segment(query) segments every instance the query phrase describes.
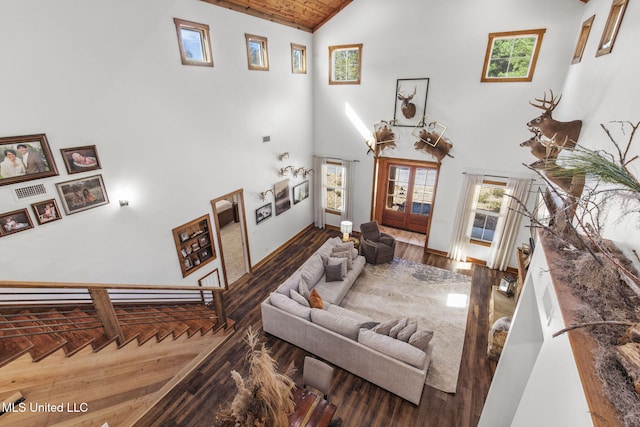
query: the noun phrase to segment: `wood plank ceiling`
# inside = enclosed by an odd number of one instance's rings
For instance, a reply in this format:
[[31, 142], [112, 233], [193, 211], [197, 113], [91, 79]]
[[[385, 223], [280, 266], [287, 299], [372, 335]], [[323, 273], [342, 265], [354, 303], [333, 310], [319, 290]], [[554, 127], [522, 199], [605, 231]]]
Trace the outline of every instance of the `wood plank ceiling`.
[[208, 3], [271, 21], [276, 23], [290, 26], [304, 31], [311, 32], [315, 31], [350, 3], [353, 0], [322, 0], [318, 1], [310, 0], [201, 0]]

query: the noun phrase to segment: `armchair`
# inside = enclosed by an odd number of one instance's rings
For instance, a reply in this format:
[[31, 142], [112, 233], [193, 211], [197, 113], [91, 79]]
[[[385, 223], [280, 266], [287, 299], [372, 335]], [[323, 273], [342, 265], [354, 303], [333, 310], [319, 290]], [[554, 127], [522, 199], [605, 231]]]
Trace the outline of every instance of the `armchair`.
[[366, 262], [374, 264], [378, 264], [392, 261], [394, 257], [395, 246], [396, 242], [394, 237], [388, 234], [380, 232], [377, 221], [372, 221], [360, 225], [361, 236], [360, 249], [361, 253], [365, 256]]

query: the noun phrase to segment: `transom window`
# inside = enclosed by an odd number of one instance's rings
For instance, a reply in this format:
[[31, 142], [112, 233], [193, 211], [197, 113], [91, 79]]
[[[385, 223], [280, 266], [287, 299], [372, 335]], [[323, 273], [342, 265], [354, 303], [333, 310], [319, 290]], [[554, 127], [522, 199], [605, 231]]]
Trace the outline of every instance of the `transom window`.
[[325, 205], [328, 212], [342, 212], [344, 209], [344, 197], [346, 185], [345, 180], [345, 169], [342, 164], [329, 162], [324, 165], [324, 180], [323, 184], [325, 197]]
[[481, 187], [477, 199], [471, 235], [471, 242], [481, 244], [491, 244], [492, 242], [499, 218], [502, 205], [504, 198], [506, 184], [498, 182], [492, 182], [484, 181]]
[[247, 49], [248, 66], [250, 70], [260, 70], [269, 71], [269, 64], [267, 42], [267, 38], [249, 34], [245, 34]]

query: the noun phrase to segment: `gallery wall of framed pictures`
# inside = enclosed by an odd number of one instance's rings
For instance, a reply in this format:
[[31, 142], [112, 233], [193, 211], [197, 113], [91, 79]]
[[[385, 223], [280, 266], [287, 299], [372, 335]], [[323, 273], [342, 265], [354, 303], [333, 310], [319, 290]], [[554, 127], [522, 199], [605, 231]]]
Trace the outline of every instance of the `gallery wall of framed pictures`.
[[[0, 138], [0, 186], [16, 184], [60, 175], [51, 151], [46, 134], [38, 134]], [[109, 199], [101, 174], [55, 183], [62, 206], [66, 215], [70, 215], [93, 208], [109, 204]], [[29, 204], [36, 222], [32, 221], [27, 207], [0, 214], [0, 238], [34, 228], [34, 223], [40, 226], [61, 220], [63, 216], [56, 198], [50, 198]], [[60, 149], [66, 171], [70, 175], [101, 169], [96, 145]]]

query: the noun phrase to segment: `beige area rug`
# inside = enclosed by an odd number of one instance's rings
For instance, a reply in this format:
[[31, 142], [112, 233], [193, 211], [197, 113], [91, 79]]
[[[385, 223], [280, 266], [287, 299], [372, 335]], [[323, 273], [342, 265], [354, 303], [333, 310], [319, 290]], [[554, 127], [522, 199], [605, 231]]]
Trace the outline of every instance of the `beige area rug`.
[[[343, 300], [341, 306], [366, 315], [378, 321], [397, 319], [407, 317], [418, 322], [418, 330], [434, 330], [432, 358], [425, 384], [448, 393], [455, 393], [465, 337], [471, 280], [472, 277], [426, 265], [396, 258], [391, 263], [376, 265], [367, 264], [361, 274]], [[455, 306], [454, 302], [461, 302], [463, 306]]]
[[243, 241], [239, 222], [237, 223], [231, 222], [220, 229], [220, 235], [222, 243], [226, 273], [229, 284], [233, 283], [245, 274], [246, 270], [244, 259]]

